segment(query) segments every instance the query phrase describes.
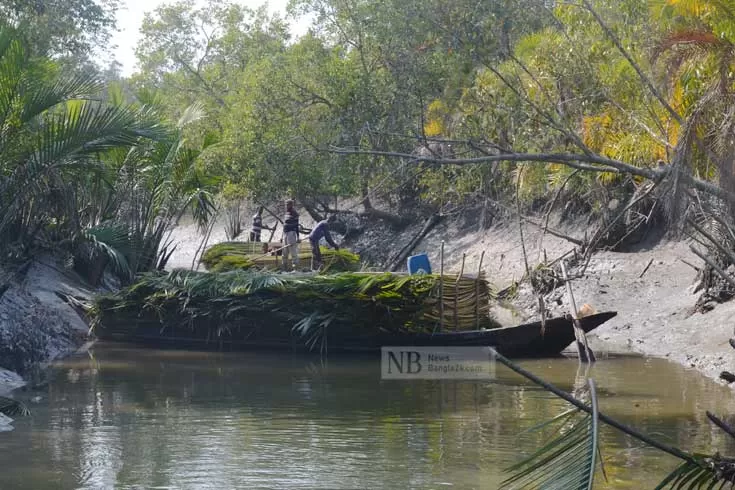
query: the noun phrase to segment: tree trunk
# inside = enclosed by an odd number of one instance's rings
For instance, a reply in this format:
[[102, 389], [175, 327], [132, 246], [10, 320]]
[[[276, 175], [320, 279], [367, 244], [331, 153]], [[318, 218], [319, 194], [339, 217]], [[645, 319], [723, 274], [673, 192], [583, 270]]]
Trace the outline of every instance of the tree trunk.
[[433, 214], [425, 223], [424, 225], [417, 235], [405, 246], [404, 246], [391, 263], [389, 269], [391, 272], [395, 272], [408, 257], [425, 236], [445, 217], [439, 214]]
[[303, 206], [306, 211], [315, 222], [323, 221], [326, 218], [321, 214], [319, 212], [312, 203], [304, 199], [300, 199]]
[[369, 188], [366, 181], [363, 181], [361, 188], [362, 198], [362, 204], [364, 208], [365, 213], [368, 214], [374, 209], [371, 202], [369, 195]]
[[[726, 156], [721, 159], [721, 163], [719, 171], [719, 179], [721, 188], [722, 188], [729, 192], [735, 191], [735, 160], [730, 156]], [[728, 220], [729, 222], [735, 218], [735, 203], [731, 202], [727, 203], [729, 213]]]

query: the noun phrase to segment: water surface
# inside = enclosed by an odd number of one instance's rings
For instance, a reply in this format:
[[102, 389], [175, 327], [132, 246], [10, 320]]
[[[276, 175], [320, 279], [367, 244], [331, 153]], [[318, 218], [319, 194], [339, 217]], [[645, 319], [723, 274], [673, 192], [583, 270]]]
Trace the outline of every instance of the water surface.
[[[565, 405], [501, 366], [494, 382], [444, 381], [381, 381], [379, 359], [312, 358], [272, 353], [207, 353], [142, 349], [112, 344], [99, 344], [90, 352], [59, 363], [39, 403], [29, 403], [34, 416], [16, 420], [14, 431], [0, 434], [0, 490], [91, 489], [397, 489], [419, 488], [492, 489], [506, 476], [502, 470], [542, 442], [541, 434], [521, 432], [565, 409]], [[597, 383], [602, 411], [672, 444], [690, 450], [735, 452], [733, 445], [706, 420], [705, 409], [724, 415], [735, 413], [735, 398], [730, 390], [666, 360], [620, 358], [603, 360], [589, 371]], [[677, 464], [674, 459], [607, 428], [602, 432], [602, 447], [608, 481], [601, 480], [596, 488], [650, 488]], [[569, 391], [580, 374], [575, 360], [522, 361], [522, 366]], [[20, 393], [26, 399], [39, 393]]]

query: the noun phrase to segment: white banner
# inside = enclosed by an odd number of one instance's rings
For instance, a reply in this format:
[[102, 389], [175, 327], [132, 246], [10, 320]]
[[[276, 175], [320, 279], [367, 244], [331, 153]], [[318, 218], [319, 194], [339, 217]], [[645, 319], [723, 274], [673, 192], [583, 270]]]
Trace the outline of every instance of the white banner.
[[455, 379], [488, 380], [495, 378], [495, 365], [494, 350], [489, 347], [479, 346], [455, 347], [429, 347], [392, 346], [381, 348], [381, 379]]

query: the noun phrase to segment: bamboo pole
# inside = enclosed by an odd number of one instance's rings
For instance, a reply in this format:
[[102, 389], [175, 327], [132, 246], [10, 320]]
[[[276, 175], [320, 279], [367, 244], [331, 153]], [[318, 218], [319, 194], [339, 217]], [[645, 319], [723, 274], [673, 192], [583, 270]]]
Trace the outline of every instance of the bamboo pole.
[[586, 335], [579, 322], [576, 305], [574, 298], [570, 281], [567, 274], [564, 259], [560, 263], [562, 275], [566, 285], [568, 297], [571, 309], [571, 314], [576, 341], [576, 344], [580, 362], [595, 362], [595, 358], [594, 354], [589, 347], [587, 343]]
[[439, 291], [440, 297], [439, 298], [440, 316], [440, 332], [443, 331], [444, 319], [444, 310], [443, 295], [444, 261], [444, 249], [445, 243], [442, 239], [440, 251], [440, 268], [439, 287]]
[[454, 293], [454, 325], [453, 329], [456, 331], [458, 328], [459, 321], [458, 320], [458, 299], [459, 295], [458, 290], [459, 283], [463, 275], [465, 265], [466, 253], [463, 253], [461, 267], [460, 272], [455, 282]]
[[480, 297], [479, 293], [482, 267], [484, 256], [485, 251], [482, 251], [479, 262], [477, 278], [475, 284], [475, 309], [476, 329], [479, 329], [480, 320], [479, 317], [479, 307]]
[[277, 221], [274, 225], [273, 230], [272, 228], [271, 233], [268, 242], [269, 243], [271, 242], [273, 238], [275, 233], [278, 226], [278, 222]]

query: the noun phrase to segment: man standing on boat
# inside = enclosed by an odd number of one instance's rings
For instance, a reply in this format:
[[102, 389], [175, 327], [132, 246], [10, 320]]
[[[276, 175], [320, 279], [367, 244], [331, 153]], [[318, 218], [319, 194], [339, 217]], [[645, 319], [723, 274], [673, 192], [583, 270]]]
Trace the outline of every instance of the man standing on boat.
[[271, 228], [262, 224], [262, 218], [263, 206], [259, 206], [257, 213], [253, 216], [250, 237], [250, 242], [261, 242], [261, 233], [262, 229], [270, 230], [274, 230], [276, 228]]
[[[284, 245], [282, 257], [283, 267], [285, 271], [298, 268], [299, 260], [298, 252], [300, 239], [299, 234], [301, 227], [299, 223], [299, 215], [293, 207], [294, 201], [290, 199], [286, 201], [286, 210], [283, 225], [283, 241]], [[293, 266], [289, 263], [289, 259], [293, 262]]]
[[312, 270], [318, 270], [322, 264], [322, 257], [320, 251], [319, 242], [323, 236], [329, 245], [336, 250], [340, 249], [333, 240], [329, 231], [329, 225], [335, 221], [336, 216], [332, 215], [327, 220], [323, 220], [317, 223], [310, 233], [309, 237], [312, 253]]

